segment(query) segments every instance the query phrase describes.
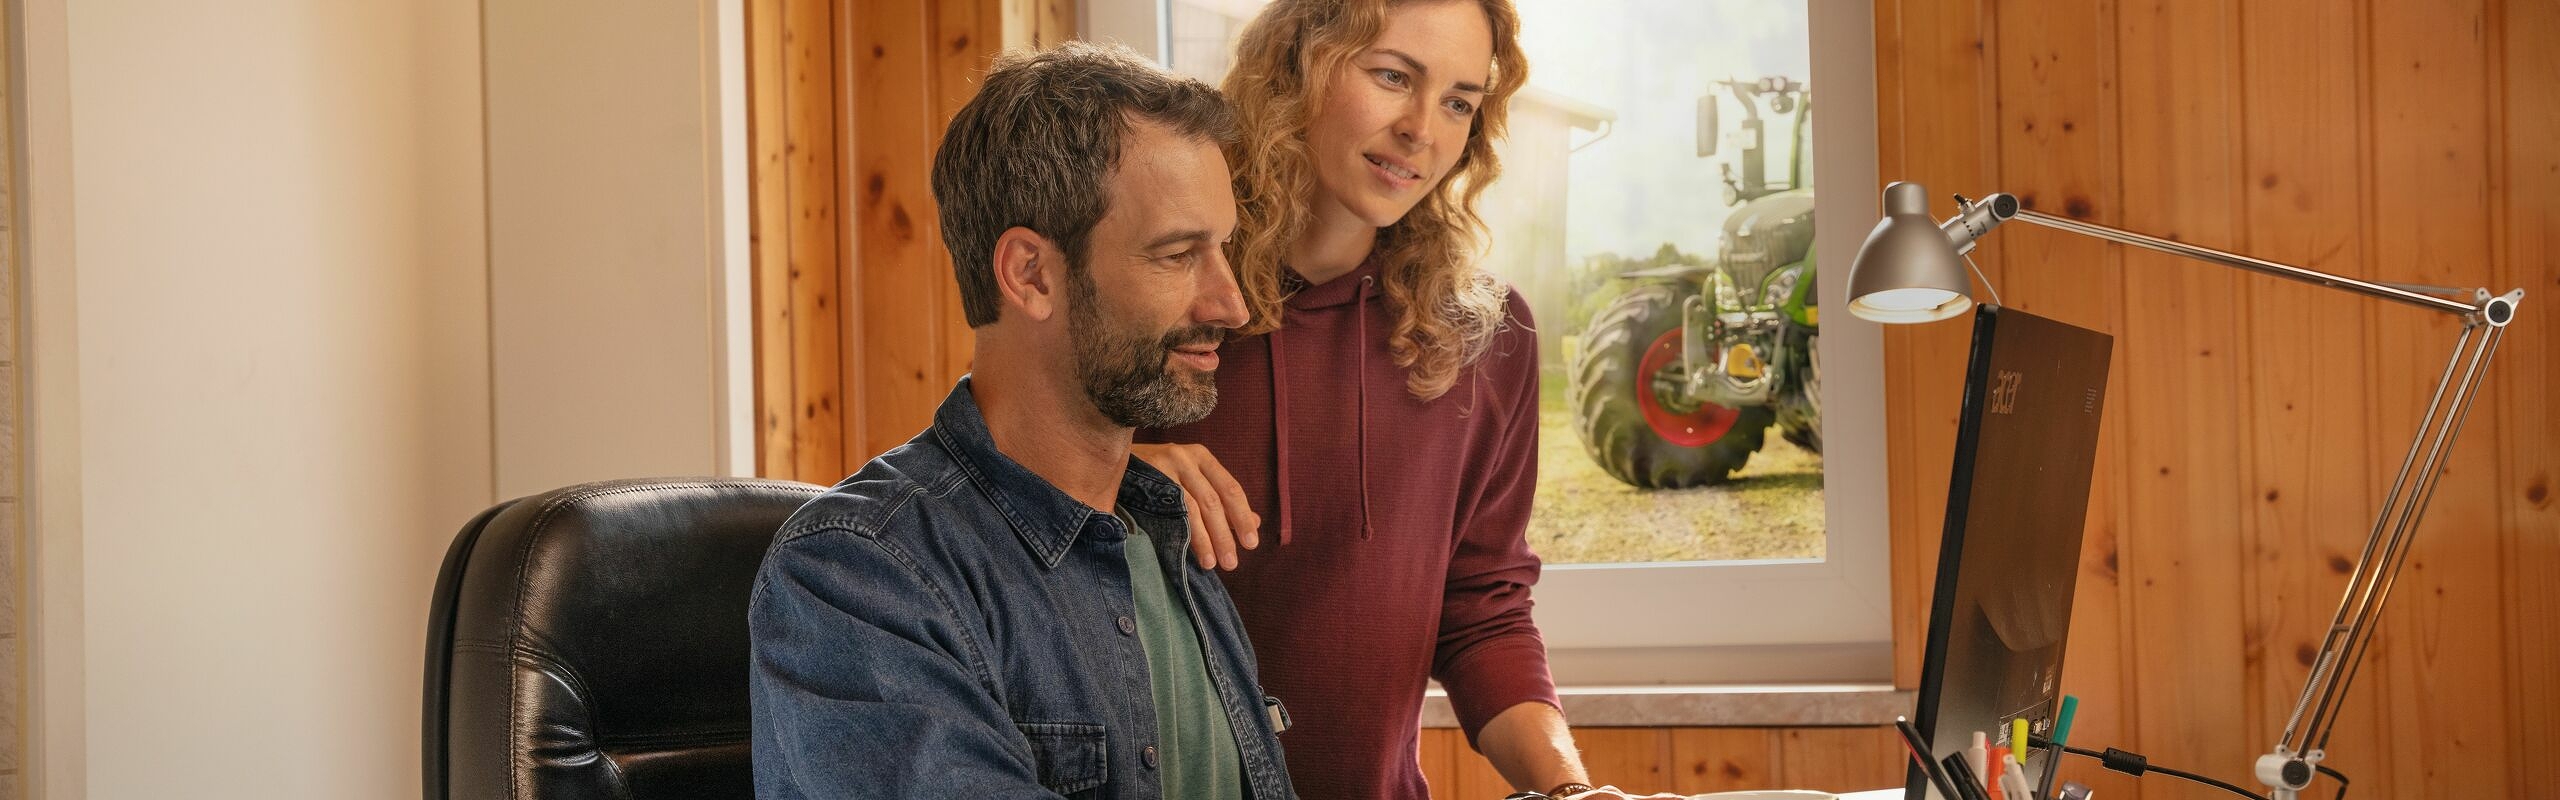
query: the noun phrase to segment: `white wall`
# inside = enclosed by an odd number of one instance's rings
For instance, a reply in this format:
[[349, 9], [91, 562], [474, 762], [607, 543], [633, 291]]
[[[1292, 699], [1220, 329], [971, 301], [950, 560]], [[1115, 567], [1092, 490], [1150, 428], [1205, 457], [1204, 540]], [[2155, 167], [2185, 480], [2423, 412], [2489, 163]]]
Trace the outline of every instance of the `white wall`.
[[443, 549], [462, 522], [494, 500], [605, 476], [728, 472], [748, 463], [741, 380], [745, 359], [742, 57], [739, 0], [637, 5], [559, 0], [487, 4], [443, 0], [249, 0], [209, 3], [132, 0], [16, 0], [22, 36], [29, 428], [30, 768], [35, 796], [51, 798], [341, 798], [413, 796], [417, 790], [420, 670], [428, 590]]
[[752, 473], [746, 377], [727, 379], [729, 369], [752, 370], [747, 350], [746, 219], [742, 2], [626, 3], [590, 0], [521, 0], [487, 5], [488, 144], [498, 485], [501, 496], [515, 496], [579, 482], [618, 477]]
[[162, 3], [28, 2], [31, 102], [57, 104], [30, 110], [31, 217], [31, 329], [38, 501], [36, 774], [47, 797], [380, 797], [415, 791], [417, 691], [425, 596], [443, 539], [491, 497], [477, 14], [473, 5], [434, 1]]

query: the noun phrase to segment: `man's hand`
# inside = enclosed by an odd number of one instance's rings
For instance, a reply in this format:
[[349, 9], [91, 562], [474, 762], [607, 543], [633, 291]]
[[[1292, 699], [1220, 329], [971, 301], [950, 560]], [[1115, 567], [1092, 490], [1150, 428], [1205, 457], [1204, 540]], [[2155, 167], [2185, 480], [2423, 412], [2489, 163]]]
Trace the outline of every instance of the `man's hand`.
[[1233, 570], [1238, 566], [1239, 549], [1257, 549], [1261, 517], [1250, 508], [1240, 485], [1205, 447], [1194, 444], [1134, 444], [1131, 453], [1174, 480], [1183, 489], [1189, 512], [1190, 548], [1201, 568]]

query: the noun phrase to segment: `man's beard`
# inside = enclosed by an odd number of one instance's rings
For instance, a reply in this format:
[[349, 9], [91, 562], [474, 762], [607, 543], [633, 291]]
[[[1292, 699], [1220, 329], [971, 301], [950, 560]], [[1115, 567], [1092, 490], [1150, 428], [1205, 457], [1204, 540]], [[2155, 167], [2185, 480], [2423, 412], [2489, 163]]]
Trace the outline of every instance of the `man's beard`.
[[1105, 318], [1099, 306], [1099, 295], [1088, 274], [1072, 268], [1069, 328], [1077, 376], [1095, 407], [1112, 422], [1126, 428], [1162, 428], [1194, 422], [1207, 416], [1215, 407], [1218, 392], [1213, 374], [1174, 367], [1169, 361], [1173, 347], [1200, 344], [1216, 345], [1224, 341], [1226, 330], [1215, 326], [1182, 327], [1155, 337], [1144, 331], [1122, 329]]

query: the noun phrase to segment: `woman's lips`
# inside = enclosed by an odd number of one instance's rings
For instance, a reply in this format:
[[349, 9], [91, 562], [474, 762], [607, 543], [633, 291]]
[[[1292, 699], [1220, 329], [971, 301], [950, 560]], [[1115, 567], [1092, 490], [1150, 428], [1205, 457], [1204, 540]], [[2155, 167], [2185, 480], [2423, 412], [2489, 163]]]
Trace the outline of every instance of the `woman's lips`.
[[1391, 157], [1364, 154], [1364, 159], [1373, 175], [1394, 188], [1400, 190], [1408, 188], [1419, 182], [1421, 177], [1418, 171], [1406, 163]]

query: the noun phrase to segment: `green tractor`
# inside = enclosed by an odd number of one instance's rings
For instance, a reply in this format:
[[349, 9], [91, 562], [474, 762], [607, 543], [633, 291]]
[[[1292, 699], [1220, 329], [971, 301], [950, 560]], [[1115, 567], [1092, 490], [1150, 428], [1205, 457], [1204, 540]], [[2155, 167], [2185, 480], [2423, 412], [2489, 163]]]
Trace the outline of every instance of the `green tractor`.
[[[1678, 265], [1623, 273], [1618, 278], [1636, 283], [1592, 318], [1568, 364], [1570, 402], [1585, 450], [1611, 475], [1641, 489], [1672, 489], [1724, 483], [1761, 448], [1773, 424], [1791, 442], [1819, 454], [1818, 294], [1814, 263], [1814, 204], [1808, 167], [1810, 89], [1796, 80], [1774, 77], [1753, 81], [1719, 81], [1745, 113], [1737, 132], [1741, 170], [1724, 164], [1727, 205], [1737, 205], [1725, 221], [1719, 254], [1709, 266]], [[1761, 100], [1792, 136], [1789, 172], [1780, 183], [1766, 177]], [[1699, 156], [1716, 154], [1720, 97], [1710, 94], [1699, 99]]]

